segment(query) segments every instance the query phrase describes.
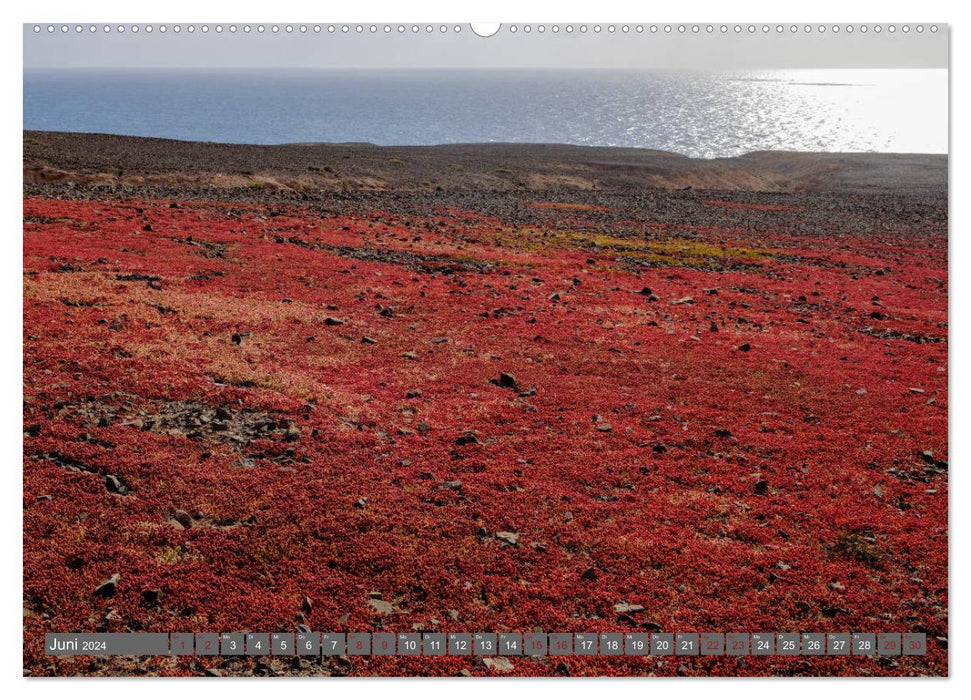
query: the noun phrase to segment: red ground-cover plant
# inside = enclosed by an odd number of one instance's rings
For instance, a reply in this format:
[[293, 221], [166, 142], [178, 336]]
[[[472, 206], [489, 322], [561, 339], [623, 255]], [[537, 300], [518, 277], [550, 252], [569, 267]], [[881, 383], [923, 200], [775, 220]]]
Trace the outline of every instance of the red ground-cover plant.
[[[514, 673], [525, 675], [947, 674], [947, 250], [944, 230], [799, 233], [798, 207], [737, 205], [720, 196], [709, 204], [771, 219], [771, 225], [712, 227], [616, 219], [589, 235], [578, 216], [607, 214], [609, 209], [527, 201], [523, 206], [546, 216], [533, 235], [488, 215], [446, 207], [420, 217], [378, 212], [336, 216], [280, 205], [143, 201], [88, 202], [29, 199], [24, 201], [24, 667], [33, 674], [104, 673], [194, 674], [214, 665], [242, 674], [259, 668], [257, 660], [190, 659], [102, 660], [44, 657], [42, 633], [54, 631], [288, 631], [300, 624], [322, 631], [923, 631], [931, 639], [927, 656], [894, 658], [513, 658]], [[478, 675], [496, 672], [473, 658], [394, 658], [319, 660], [295, 673]], [[121, 576], [110, 596], [94, 592], [113, 573]]]

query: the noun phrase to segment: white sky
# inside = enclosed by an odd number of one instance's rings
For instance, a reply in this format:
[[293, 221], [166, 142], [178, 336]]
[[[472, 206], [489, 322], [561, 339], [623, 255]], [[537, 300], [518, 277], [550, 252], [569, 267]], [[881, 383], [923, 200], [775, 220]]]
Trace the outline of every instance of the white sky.
[[495, 37], [478, 38], [466, 24], [459, 33], [422, 30], [384, 33], [382, 24], [372, 35], [367, 24], [359, 35], [352, 27], [348, 34], [313, 31], [286, 33], [281, 24], [279, 33], [257, 33], [255, 23], [250, 34], [229, 32], [227, 23], [219, 34], [210, 23], [208, 33], [194, 32], [159, 31], [156, 23], [153, 32], [118, 31], [115, 23], [107, 34], [99, 24], [97, 32], [68, 30], [48, 33], [46, 24], [35, 34], [32, 24], [24, 24], [24, 68], [102, 67], [239, 68], [257, 67], [348, 68], [620, 68], [705, 70], [829, 68], [947, 68], [949, 51], [947, 25], [940, 25], [937, 32], [845, 32], [834, 33], [830, 24], [825, 33], [802, 31], [791, 33], [788, 27], [780, 35], [773, 24], [769, 33], [744, 31], [720, 34], [718, 24], [711, 35], [705, 31], [678, 33], [676, 25], [671, 33], [634, 32], [594, 32], [591, 23], [586, 33], [564, 31], [538, 33], [534, 24], [530, 33], [510, 33], [506, 25]]

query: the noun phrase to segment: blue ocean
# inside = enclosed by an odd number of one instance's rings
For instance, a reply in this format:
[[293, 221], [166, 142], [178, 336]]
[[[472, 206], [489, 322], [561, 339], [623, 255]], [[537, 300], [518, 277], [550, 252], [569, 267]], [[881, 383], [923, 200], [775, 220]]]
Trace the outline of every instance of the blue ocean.
[[495, 142], [523, 142], [638, 147], [713, 159], [759, 150], [930, 153], [948, 152], [948, 79], [946, 70], [821, 70], [718, 73], [666, 73], [635, 71], [423, 70], [165, 70], [37, 69], [24, 71], [24, 129], [105, 133], [200, 141], [265, 144], [320, 142], [366, 142], [383, 145]]

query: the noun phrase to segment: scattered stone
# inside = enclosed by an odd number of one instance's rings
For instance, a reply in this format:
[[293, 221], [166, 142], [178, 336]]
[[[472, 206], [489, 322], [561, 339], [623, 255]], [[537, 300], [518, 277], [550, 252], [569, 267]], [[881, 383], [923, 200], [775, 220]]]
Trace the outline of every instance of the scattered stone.
[[478, 445], [482, 444], [475, 432], [471, 431], [468, 431], [456, 439], [455, 444], [461, 446], [472, 444]]
[[332, 317], [326, 317], [323, 323], [327, 326], [339, 326], [344, 324], [344, 321], [340, 319]]
[[515, 376], [510, 373], [503, 372], [499, 376], [499, 378], [490, 380], [491, 383], [502, 388], [513, 389], [511, 390], [520, 391], [519, 386]]
[[192, 527], [192, 520], [189, 514], [185, 510], [175, 509], [170, 515], [170, 519], [182, 527], [188, 529]]
[[130, 493], [130, 489], [119, 477], [109, 474], [104, 477], [105, 487], [109, 492], [124, 496]]
[[746, 342], [738, 346], [738, 350], [743, 352], [747, 352], [751, 349], [751, 345], [747, 342]]
[[450, 342], [450, 338], [446, 337], [437, 337], [433, 338], [429, 341], [433, 344], [444, 344]]
[[519, 535], [520, 534], [506, 531], [496, 532], [496, 538], [503, 541], [510, 545], [514, 546], [518, 546], [519, 539]]
[[487, 657], [483, 659], [483, 663], [488, 669], [499, 672], [504, 673], [512, 672], [514, 669], [512, 662], [506, 657], [500, 656], [495, 657]]
[[611, 424], [605, 422], [597, 423], [596, 430], [600, 432], [611, 432], [612, 428]]
[[449, 489], [456, 491], [462, 489], [462, 481], [458, 480], [452, 480], [444, 482], [444, 486]]
[[313, 600], [309, 597], [305, 597], [301, 605], [301, 611], [305, 616], [309, 616], [312, 612], [313, 606]]
[[670, 305], [682, 305], [693, 304], [693, 297], [688, 296], [670, 301]]
[[154, 605], [158, 603], [163, 593], [158, 589], [147, 589], [142, 591], [140, 595], [143, 601], [147, 605]]
[[829, 606], [821, 609], [821, 613], [826, 617], [834, 617], [838, 615], [844, 615], [849, 614], [849, 610], [845, 608], [836, 606]]
[[372, 598], [368, 601], [368, 605], [372, 612], [382, 616], [390, 615], [394, 613], [394, 609], [393, 604], [387, 601]]
[[354, 507], [362, 510], [366, 508], [367, 503], [367, 499], [365, 497], [361, 497], [355, 502]]
[[764, 496], [768, 494], [769, 490], [769, 483], [765, 480], [760, 480], [755, 483], [754, 488], [755, 494]]
[[621, 602], [614, 605], [614, 611], [619, 614], [627, 614], [641, 612], [645, 610], [644, 606], [636, 604], [630, 604], [625, 602]]
[[94, 595], [102, 597], [107, 597], [114, 596], [117, 591], [117, 587], [121, 577], [120, 573], [115, 573], [107, 579], [101, 582], [98, 587], [94, 591]]
[[406, 393], [406, 398], [410, 399], [417, 398], [421, 398], [423, 393], [419, 390], [411, 390]]
[[364, 344], [377, 344], [377, 340], [367, 336], [363, 336], [361, 339], [361, 343]]
[[417, 360], [418, 356], [416, 352], [412, 351], [408, 351], [404, 353], [403, 352], [402, 357], [409, 360]]

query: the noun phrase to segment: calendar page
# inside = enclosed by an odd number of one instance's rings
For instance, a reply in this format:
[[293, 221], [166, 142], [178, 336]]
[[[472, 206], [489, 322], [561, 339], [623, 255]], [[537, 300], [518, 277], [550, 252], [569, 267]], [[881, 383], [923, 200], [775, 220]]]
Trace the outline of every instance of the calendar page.
[[941, 23], [662, 23], [632, 22], [28, 22], [23, 25], [23, 674], [29, 676], [948, 677], [948, 216], [949, 26]]

